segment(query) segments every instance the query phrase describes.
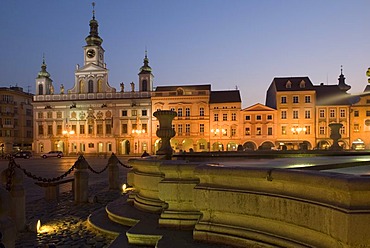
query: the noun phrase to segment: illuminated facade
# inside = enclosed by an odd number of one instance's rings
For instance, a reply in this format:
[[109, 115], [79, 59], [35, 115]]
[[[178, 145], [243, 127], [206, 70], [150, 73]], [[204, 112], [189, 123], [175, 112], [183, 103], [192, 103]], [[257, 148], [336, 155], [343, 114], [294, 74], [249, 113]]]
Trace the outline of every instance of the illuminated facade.
[[266, 106], [277, 110], [276, 126], [277, 130], [276, 147], [283, 150], [312, 149], [315, 145], [315, 114], [316, 92], [312, 83], [308, 77], [291, 77], [289, 78], [274, 78], [266, 94]]
[[271, 108], [259, 103], [255, 104], [242, 110], [240, 116], [242, 125], [241, 142], [243, 146], [244, 150], [254, 150], [259, 149], [266, 150], [273, 149], [277, 146], [275, 146], [277, 138], [277, 118], [277, 110]]
[[33, 111], [31, 103], [32, 101], [32, 94], [24, 92], [21, 87], [12, 87], [8, 88], [4, 87], [0, 87], [0, 156], [20, 150], [32, 150], [33, 132]]
[[151, 103], [150, 96], [153, 85], [153, 78], [147, 57], [145, 53], [144, 64], [140, 70], [138, 92], [133, 81], [127, 90], [122, 82], [119, 91], [109, 85], [108, 78], [108, 71], [104, 59], [104, 50], [101, 45], [103, 41], [98, 34], [98, 24], [93, 13], [93, 17], [90, 23], [90, 34], [85, 38], [86, 44], [83, 48], [84, 62], [83, 66], [76, 65], [74, 87], [66, 91], [61, 84], [58, 94], [55, 90], [52, 79], [46, 69], [45, 61], [43, 61], [40, 71], [36, 79], [36, 92], [33, 103], [35, 120], [34, 131], [34, 150], [38, 153], [47, 152], [51, 150], [59, 150], [67, 154], [83, 153], [88, 154], [103, 154], [113, 152], [117, 154], [125, 154], [140, 153], [145, 150], [151, 152], [150, 138], [151, 130]]

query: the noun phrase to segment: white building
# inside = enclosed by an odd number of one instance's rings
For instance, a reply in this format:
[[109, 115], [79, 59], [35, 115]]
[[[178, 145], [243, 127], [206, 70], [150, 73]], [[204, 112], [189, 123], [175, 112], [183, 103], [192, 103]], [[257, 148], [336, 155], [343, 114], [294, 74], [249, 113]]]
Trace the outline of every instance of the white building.
[[152, 153], [151, 136], [151, 93], [153, 86], [153, 77], [146, 53], [144, 60], [144, 65], [140, 68], [138, 92], [135, 88], [135, 83], [131, 83], [127, 90], [122, 82], [119, 91], [109, 85], [108, 76], [109, 71], [104, 60], [104, 50], [102, 46], [103, 39], [98, 36], [98, 24], [93, 11], [93, 16], [90, 22], [90, 33], [85, 39], [87, 45], [83, 47], [84, 65], [76, 67], [74, 86], [65, 92], [63, 84], [59, 86], [59, 93], [55, 89], [50, 75], [46, 70], [45, 59], [36, 79], [36, 93], [33, 99], [34, 113], [34, 151], [38, 153], [47, 152], [51, 150], [59, 150], [67, 154], [83, 153], [88, 154], [110, 153], [123, 154], [141, 153], [145, 150]]

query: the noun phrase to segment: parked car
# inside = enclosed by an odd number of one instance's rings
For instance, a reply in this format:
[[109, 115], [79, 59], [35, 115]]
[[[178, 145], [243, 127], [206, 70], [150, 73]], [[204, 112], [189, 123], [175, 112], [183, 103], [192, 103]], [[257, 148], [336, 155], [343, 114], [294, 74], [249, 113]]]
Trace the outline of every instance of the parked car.
[[59, 158], [63, 157], [63, 152], [61, 151], [51, 151], [47, 153], [41, 155], [41, 157], [45, 159], [49, 157], [55, 157]]
[[28, 151], [20, 151], [13, 154], [14, 159], [15, 158], [19, 158], [30, 159], [28, 158], [32, 157], [32, 152]]

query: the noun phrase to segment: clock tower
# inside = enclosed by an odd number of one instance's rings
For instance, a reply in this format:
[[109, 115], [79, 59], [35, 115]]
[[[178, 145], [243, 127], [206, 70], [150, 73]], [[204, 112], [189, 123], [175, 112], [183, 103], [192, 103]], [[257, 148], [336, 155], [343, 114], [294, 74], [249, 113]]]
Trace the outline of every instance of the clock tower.
[[149, 65], [149, 60], [147, 56], [147, 51], [145, 51], [144, 65], [140, 68], [139, 77], [139, 91], [142, 91], [146, 92], [154, 90], [153, 89], [153, 81], [154, 77], [152, 73], [152, 69]]
[[105, 50], [101, 47], [103, 40], [98, 33], [98, 22], [95, 18], [95, 12], [94, 8], [95, 4], [93, 2], [93, 14], [92, 18], [89, 23], [90, 29], [89, 35], [85, 39], [87, 45], [83, 47], [84, 55], [84, 65], [82, 66], [77, 65], [75, 72], [75, 84], [73, 88], [67, 91], [70, 93], [85, 94], [96, 93], [100, 93], [115, 92], [115, 89], [109, 85], [108, 80], [108, 70], [104, 61], [104, 54]]
[[[103, 41], [103, 39], [99, 36], [98, 31], [98, 23], [96, 19], [95, 21], [95, 10], [93, 9], [93, 15], [92, 19], [89, 24], [90, 26], [90, 31], [89, 35], [85, 38], [85, 40], [87, 44], [84, 48], [84, 65], [86, 65], [90, 63], [92, 63], [101, 67], [105, 67], [104, 62], [104, 50], [101, 45]], [[93, 8], [95, 5], [93, 2]]]

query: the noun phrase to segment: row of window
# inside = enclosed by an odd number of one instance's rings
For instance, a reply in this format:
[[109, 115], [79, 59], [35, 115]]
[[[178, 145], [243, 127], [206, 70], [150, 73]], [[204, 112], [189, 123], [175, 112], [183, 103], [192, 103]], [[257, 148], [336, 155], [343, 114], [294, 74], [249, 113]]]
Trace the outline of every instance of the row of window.
[[[105, 134], [103, 129], [104, 125], [102, 124], [96, 124], [96, 127], [92, 124], [84, 125], [85, 124], [80, 124], [79, 126], [79, 130], [78, 134], [82, 135], [86, 134], [90, 135], [94, 135], [96, 130], [96, 135], [111, 135], [112, 133], [112, 126], [110, 123], [106, 123], [105, 126]], [[38, 134], [41, 135], [54, 135], [53, 125], [47, 125], [46, 130], [46, 134], [45, 132], [44, 125], [39, 125], [38, 128]], [[56, 126], [56, 135], [63, 135], [63, 125], [59, 124], [57, 125]], [[128, 124], [124, 123], [126, 124], [122, 124], [121, 134], [128, 134]], [[147, 125], [148, 124], [145, 123], [141, 124], [141, 131], [145, 133], [147, 133]], [[71, 125], [71, 131], [72, 129], [74, 134], [77, 134], [77, 125]], [[132, 124], [131, 126], [131, 130], [137, 130], [137, 124]]]
[[[14, 138], [20, 137], [20, 133], [19, 130], [0, 130], [0, 137], [16, 137]], [[33, 138], [32, 131], [26, 131], [26, 138]]]
[[[255, 115], [255, 119], [259, 121], [263, 120], [262, 119], [262, 115]], [[250, 121], [251, 119], [251, 115], [246, 115], [245, 118], [246, 121]], [[272, 120], [273, 118], [273, 116], [271, 115], [267, 115], [266, 119], [268, 120]]]
[[[319, 109], [319, 118], [326, 118], [326, 110], [324, 109]], [[336, 109], [330, 109], [329, 112], [329, 117], [332, 118], [336, 118], [336, 111], [337, 113]], [[346, 109], [340, 109], [339, 112], [340, 112], [339, 114], [340, 118], [346, 118]], [[369, 117], [370, 115], [370, 110], [369, 112]], [[356, 112], [355, 115], [356, 117]]]
[[[222, 116], [222, 121], [228, 121], [228, 115], [227, 113], [223, 113]], [[237, 120], [237, 116], [236, 113], [231, 113], [231, 121], [235, 121]], [[219, 115], [220, 114], [216, 113], [214, 115], [214, 121], [219, 121]]]
[[[304, 103], [311, 103], [311, 97], [310, 95], [306, 95], [305, 97], [304, 95]], [[285, 104], [288, 103], [287, 96], [281, 96], [281, 104]], [[301, 102], [299, 100], [299, 96], [292, 96], [292, 103], [297, 103]]]
[[[292, 113], [292, 118], [295, 119], [299, 119], [299, 110], [293, 110]], [[288, 117], [287, 115], [288, 111], [286, 110], [281, 110], [281, 114], [280, 118], [283, 119], [287, 119]], [[311, 117], [311, 111], [309, 110], [305, 110], [304, 113], [304, 118], [306, 119], [310, 119]]]

